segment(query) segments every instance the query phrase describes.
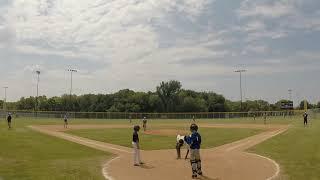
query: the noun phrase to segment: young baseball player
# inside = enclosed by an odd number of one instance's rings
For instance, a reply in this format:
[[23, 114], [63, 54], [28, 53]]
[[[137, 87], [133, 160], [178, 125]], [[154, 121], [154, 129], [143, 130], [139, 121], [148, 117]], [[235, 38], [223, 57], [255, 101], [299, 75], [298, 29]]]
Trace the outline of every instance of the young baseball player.
[[305, 128], [308, 124], [308, 113], [306, 112], [305, 111], [303, 115], [304, 121], [304, 126]]
[[66, 113], [64, 116], [64, 128], [68, 128], [68, 118]]
[[195, 124], [191, 124], [190, 128], [191, 134], [191, 135], [183, 137], [186, 142], [190, 147], [190, 159], [192, 170], [192, 178], [197, 178], [197, 175], [202, 175], [201, 166], [200, 150], [201, 142], [201, 135], [197, 132], [198, 130], [198, 126]]
[[11, 125], [12, 117], [11, 113], [8, 113], [7, 120], [9, 130], [10, 128], [11, 130]]
[[143, 130], [146, 131], [147, 127], [147, 120], [145, 116], [143, 119]]
[[178, 135], [177, 138], [176, 147], [177, 155], [177, 159], [181, 159], [181, 148], [184, 144], [184, 136], [182, 136]]
[[143, 163], [140, 158], [140, 150], [139, 141], [139, 137], [138, 133], [140, 129], [140, 126], [139, 125], [135, 125], [133, 129], [134, 129], [132, 140], [133, 151], [134, 161], [134, 166], [139, 166], [143, 164]]

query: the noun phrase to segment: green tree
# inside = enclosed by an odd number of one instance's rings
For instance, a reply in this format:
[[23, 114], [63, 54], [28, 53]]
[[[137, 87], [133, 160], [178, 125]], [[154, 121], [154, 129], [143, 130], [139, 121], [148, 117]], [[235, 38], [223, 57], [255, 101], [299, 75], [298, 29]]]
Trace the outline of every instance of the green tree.
[[205, 100], [200, 98], [186, 97], [183, 100], [182, 104], [179, 107], [179, 111], [184, 112], [206, 112], [208, 110], [206, 104]]
[[175, 80], [172, 80], [168, 82], [161, 82], [159, 86], [157, 86], [157, 93], [160, 98], [166, 112], [170, 112], [174, 110], [174, 103], [175, 103], [177, 99], [177, 95], [181, 88], [181, 84], [180, 82]]
[[206, 97], [207, 101], [208, 111], [211, 112], [224, 112], [226, 111], [225, 104], [225, 98], [221, 95], [215, 94], [217, 93], [209, 92], [211, 93], [206, 93], [207, 99]]
[[[312, 104], [307, 101], [307, 108], [310, 109], [314, 108], [317, 106], [313, 104]], [[304, 109], [304, 101], [301, 101], [299, 105], [299, 109], [302, 110]]]

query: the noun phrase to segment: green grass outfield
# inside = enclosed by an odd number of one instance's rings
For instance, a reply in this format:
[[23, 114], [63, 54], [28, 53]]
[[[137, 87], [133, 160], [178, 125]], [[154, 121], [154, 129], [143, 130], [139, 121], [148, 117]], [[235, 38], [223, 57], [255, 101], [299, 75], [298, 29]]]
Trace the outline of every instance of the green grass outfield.
[[[253, 129], [236, 129], [214, 128], [200, 128], [198, 133], [201, 133], [203, 143], [202, 148], [209, 148], [218, 146], [251, 136], [261, 132], [261, 130]], [[87, 129], [67, 131], [65, 132], [72, 134], [83, 137], [113, 144], [122, 145], [122, 146], [131, 147], [132, 135], [133, 131], [132, 128], [119, 128], [117, 129]], [[172, 149], [176, 148], [175, 147], [176, 139], [176, 135], [155, 135], [145, 134], [140, 132], [141, 149], [146, 150]]]
[[281, 168], [281, 173], [282, 179], [299, 180], [319, 180], [320, 178], [320, 136], [320, 118], [311, 120], [310, 126], [305, 128], [301, 117], [300, 120], [293, 123], [292, 126], [288, 131], [252, 148], [250, 151], [269, 157], [275, 160], [280, 164]]
[[[251, 116], [246, 118], [242, 118], [222, 119], [197, 119], [195, 123], [204, 123], [208, 124], [213, 123], [213, 124], [220, 123], [226, 124], [230, 123], [249, 124], [263, 124], [263, 118], [259, 117], [254, 120]], [[63, 125], [63, 119], [49, 118], [13, 118], [13, 124], [18, 123], [21, 125], [41, 124], [50, 125], [59, 124]], [[70, 118], [68, 123], [73, 124], [129, 124], [129, 119], [74, 119]], [[177, 125], [185, 124], [189, 124], [193, 121], [186, 119], [148, 119], [148, 123], [158, 125], [163, 125], [165, 124], [170, 125], [179, 124]], [[267, 117], [267, 123], [272, 124], [288, 124], [292, 123], [293, 119], [296, 119], [296, 117], [285, 117], [287, 118], [279, 117]], [[131, 124], [142, 124], [142, 120], [134, 119]]]
[[14, 123], [14, 128], [10, 130], [7, 129], [6, 122], [1, 118], [0, 125], [0, 162], [1, 166], [0, 171], [0, 179], [7, 180], [36, 180], [40, 179], [47, 180], [95, 180], [104, 179], [101, 170], [101, 165], [109, 158], [111, 154], [96, 150], [80, 145], [53, 137], [52, 137], [35, 132], [25, 126], [31, 124], [46, 123], [42, 121], [30, 121], [22, 119], [16, 120]]

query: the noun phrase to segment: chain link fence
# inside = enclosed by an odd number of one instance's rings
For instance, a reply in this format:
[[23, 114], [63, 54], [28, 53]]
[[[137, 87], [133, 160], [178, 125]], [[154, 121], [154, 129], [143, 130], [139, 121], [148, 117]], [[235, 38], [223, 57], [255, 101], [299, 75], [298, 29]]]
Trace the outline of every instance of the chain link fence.
[[0, 111], [0, 117], [6, 117], [7, 113], [11, 113], [15, 118], [23, 117], [24, 118], [63, 118], [66, 113], [69, 118], [82, 119], [140, 119], [146, 117], [149, 119], [194, 119], [192, 118], [199, 119], [220, 119], [243, 118], [249, 118], [247, 117], [257, 118], [266, 116], [269, 117], [284, 117], [284, 118], [293, 116], [302, 115], [304, 111], [296, 110], [289, 111], [272, 111], [238, 112], [208, 112], [186, 113], [142, 113], [120, 112], [69, 112], [47, 111], [10, 111], [6, 112], [4, 111]]
[[314, 109], [309, 109], [308, 112], [309, 116], [310, 115], [312, 119], [315, 119], [320, 118], [320, 108], [316, 108]]

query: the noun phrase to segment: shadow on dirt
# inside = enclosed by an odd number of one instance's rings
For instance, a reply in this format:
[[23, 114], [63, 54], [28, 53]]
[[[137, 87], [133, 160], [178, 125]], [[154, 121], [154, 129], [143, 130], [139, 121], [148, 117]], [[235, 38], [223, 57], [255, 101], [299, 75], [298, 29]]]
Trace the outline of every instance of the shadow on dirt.
[[212, 178], [205, 176], [200, 176], [196, 179], [203, 180], [221, 180], [218, 178]]
[[141, 168], [146, 169], [153, 169], [154, 167], [150, 165], [142, 164], [144, 165], [140, 165]]

